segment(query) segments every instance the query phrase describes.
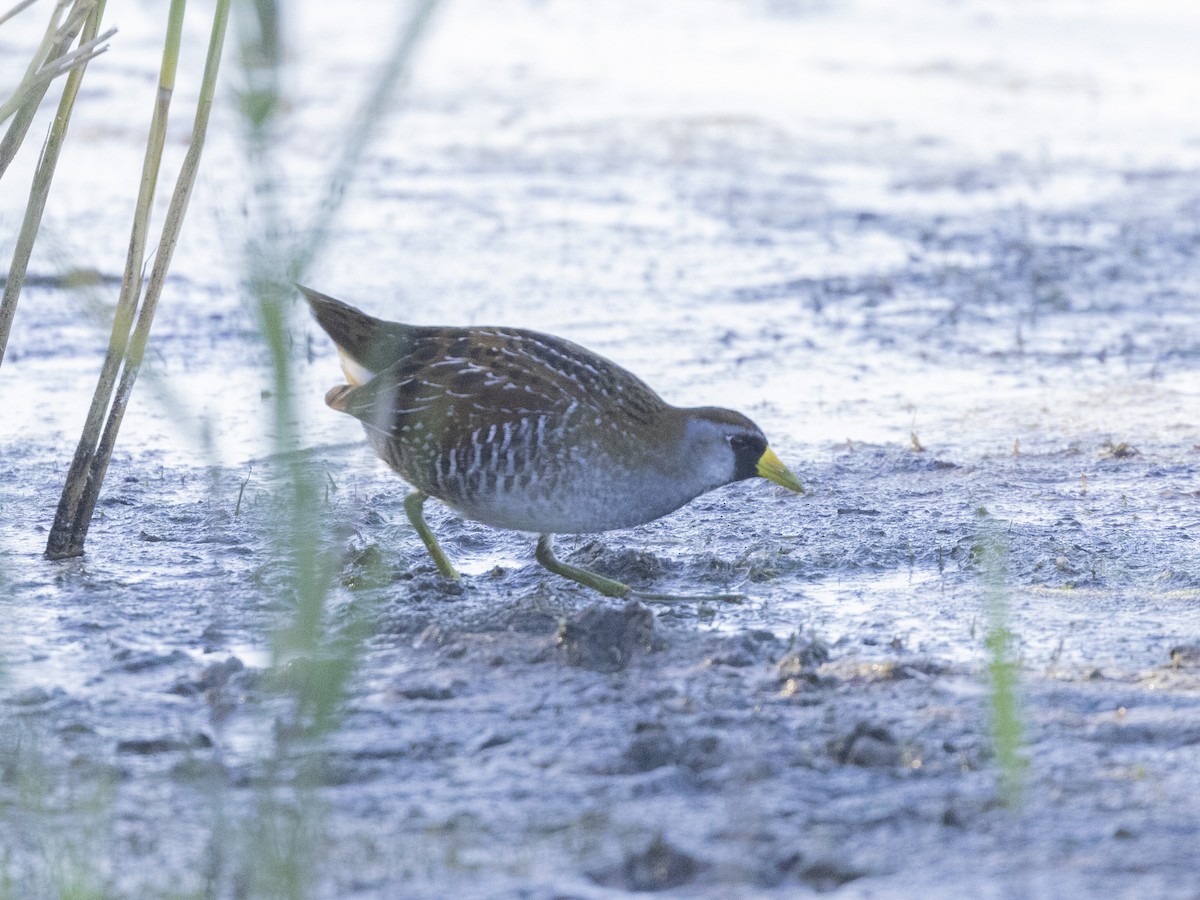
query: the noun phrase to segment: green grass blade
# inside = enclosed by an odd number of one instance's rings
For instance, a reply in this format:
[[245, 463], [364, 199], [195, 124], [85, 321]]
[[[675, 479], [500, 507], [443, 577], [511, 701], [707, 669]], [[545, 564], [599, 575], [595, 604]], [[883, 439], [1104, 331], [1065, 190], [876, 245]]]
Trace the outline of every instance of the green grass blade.
[[999, 792], [1002, 802], [1011, 809], [1021, 804], [1027, 762], [1022, 753], [1023, 731], [1018, 693], [1019, 683], [1019, 661], [1014, 658], [1013, 644], [1014, 636], [1009, 626], [1008, 573], [1009, 544], [997, 523], [981, 509], [983, 527], [977, 547], [986, 611], [989, 623], [985, 644], [988, 651], [989, 713], [992, 747], [999, 771]]

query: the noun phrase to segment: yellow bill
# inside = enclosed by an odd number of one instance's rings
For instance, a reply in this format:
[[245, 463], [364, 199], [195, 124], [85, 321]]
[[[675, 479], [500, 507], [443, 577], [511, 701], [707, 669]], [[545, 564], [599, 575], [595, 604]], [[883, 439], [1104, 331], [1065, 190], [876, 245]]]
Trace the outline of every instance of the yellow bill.
[[767, 448], [757, 464], [757, 474], [781, 486], [798, 493], [803, 493], [803, 487], [797, 478], [779, 459], [771, 449]]

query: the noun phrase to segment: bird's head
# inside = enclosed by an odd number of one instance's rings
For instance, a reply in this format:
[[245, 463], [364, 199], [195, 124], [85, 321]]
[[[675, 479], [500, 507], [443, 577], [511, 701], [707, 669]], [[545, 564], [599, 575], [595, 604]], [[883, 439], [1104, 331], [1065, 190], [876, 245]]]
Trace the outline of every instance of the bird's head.
[[684, 464], [715, 486], [754, 477], [763, 477], [792, 491], [803, 493], [802, 484], [769, 447], [765, 435], [749, 418], [734, 411], [712, 406], [688, 410], [684, 444]]

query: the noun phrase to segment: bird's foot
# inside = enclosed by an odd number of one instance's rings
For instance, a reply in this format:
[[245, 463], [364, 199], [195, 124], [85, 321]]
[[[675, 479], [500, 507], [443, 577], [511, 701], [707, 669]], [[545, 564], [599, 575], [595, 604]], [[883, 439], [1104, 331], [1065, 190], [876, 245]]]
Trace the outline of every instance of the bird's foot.
[[606, 596], [617, 598], [628, 598], [658, 603], [712, 602], [741, 603], [746, 599], [743, 595], [734, 593], [703, 595], [678, 595], [637, 590], [625, 584], [590, 571], [561, 561], [553, 553], [553, 535], [544, 534], [539, 537], [536, 552], [537, 561], [550, 571], [598, 591]]
[[747, 597], [743, 594], [737, 593], [723, 593], [698, 595], [661, 593], [636, 590], [631, 590], [627, 596], [648, 602], [663, 603], [721, 603], [740, 604], [746, 601]]

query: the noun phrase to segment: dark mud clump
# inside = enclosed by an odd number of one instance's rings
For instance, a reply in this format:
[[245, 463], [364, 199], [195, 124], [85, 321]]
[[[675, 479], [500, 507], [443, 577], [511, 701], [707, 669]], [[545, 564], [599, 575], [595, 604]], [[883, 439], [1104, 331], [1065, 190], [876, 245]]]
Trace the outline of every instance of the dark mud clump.
[[607, 603], [597, 603], [589, 606], [561, 625], [555, 641], [568, 664], [603, 673], [615, 673], [625, 668], [635, 655], [649, 653], [662, 647], [662, 640], [656, 633], [654, 615], [646, 605], [638, 601], [631, 601], [616, 609]]
[[657, 835], [643, 851], [629, 854], [620, 865], [591, 875], [592, 880], [601, 885], [639, 893], [664, 891], [684, 886], [694, 881], [704, 868], [693, 857], [669, 844], [661, 835]]

